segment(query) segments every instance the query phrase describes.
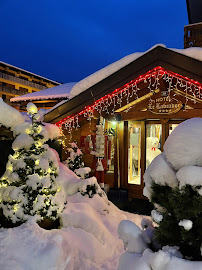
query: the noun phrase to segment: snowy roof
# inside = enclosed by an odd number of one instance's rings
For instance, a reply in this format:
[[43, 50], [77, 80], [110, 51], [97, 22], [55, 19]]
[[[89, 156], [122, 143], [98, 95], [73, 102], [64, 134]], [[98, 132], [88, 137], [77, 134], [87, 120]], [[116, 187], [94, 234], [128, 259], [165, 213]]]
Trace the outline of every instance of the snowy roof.
[[[136, 53], [129, 55], [96, 72], [75, 84], [70, 93], [71, 99], [55, 106], [48, 111], [45, 116], [45, 121], [55, 123], [66, 117], [78, 112], [95, 101], [112, 92], [116, 89], [123, 86], [123, 85], [146, 72], [150, 69], [160, 66], [167, 69], [200, 82], [202, 81], [202, 48], [192, 47], [194, 48], [180, 49], [167, 49], [165, 45], [157, 44], [148, 51]], [[57, 108], [61, 107], [61, 109]]]
[[[78, 95], [99, 82], [103, 80], [122, 68], [134, 61], [148, 52], [159, 46], [165, 48], [167, 47], [162, 44], [157, 44], [151, 48], [147, 51], [143, 52], [137, 52], [129, 55], [107, 66], [76, 83], [68, 83], [58, 86], [50, 88], [36, 92], [12, 98], [10, 102], [14, 102], [24, 100], [41, 100], [45, 99], [64, 98], [70, 99]], [[181, 49], [169, 49], [171, 50], [198, 60], [202, 62], [202, 48], [192, 47], [193, 48]], [[55, 108], [54, 106], [51, 110]]]
[[77, 82], [71, 82], [73, 83], [68, 83], [53, 87], [49, 88], [39, 91], [16, 97], [12, 98], [11, 97], [11, 102], [21, 101], [36, 100], [52, 99], [59, 98], [65, 98], [69, 99], [70, 97], [70, 92], [76, 83]]
[[0, 64], [2, 64], [12, 68], [17, 69], [24, 72], [29, 73], [29, 74], [40, 78], [43, 79], [47, 80], [56, 84], [60, 85], [62, 83], [60, 83], [56, 81], [51, 80], [42, 76], [36, 74], [23, 69], [12, 65], [2, 61], [0, 61]]
[[[132, 62], [143, 55], [152, 50], [156, 47], [160, 46], [166, 48], [166, 46], [162, 44], [157, 44], [151, 48], [147, 51], [143, 52], [137, 52], [129, 55], [109, 65], [98, 71], [78, 82], [72, 89], [70, 93], [72, 97], [77, 95], [109, 76]], [[196, 47], [191, 47], [193, 48], [181, 49], [169, 49], [178, 53], [183, 54], [192, 58], [202, 61], [202, 48]]]

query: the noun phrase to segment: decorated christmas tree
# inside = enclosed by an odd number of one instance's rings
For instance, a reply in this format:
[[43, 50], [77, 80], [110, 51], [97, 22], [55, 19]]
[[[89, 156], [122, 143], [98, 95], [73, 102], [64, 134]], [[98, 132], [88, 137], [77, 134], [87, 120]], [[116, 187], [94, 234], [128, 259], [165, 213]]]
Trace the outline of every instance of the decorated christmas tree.
[[6, 171], [0, 180], [0, 211], [1, 217], [0, 222], [2, 227], [11, 227], [19, 225], [27, 220], [31, 216], [36, 216], [38, 222], [42, 223], [46, 220], [54, 222], [54, 221], [58, 220], [59, 214], [63, 211], [65, 202], [64, 195], [56, 180], [59, 170], [58, 162], [54, 152], [47, 144], [43, 144], [48, 140], [48, 133], [42, 124], [38, 120], [37, 108], [34, 104], [30, 103], [27, 105], [28, 113], [31, 117], [32, 122], [27, 122], [17, 128], [20, 134], [15, 139], [12, 146], [14, 154], [9, 156], [8, 162], [6, 167]]

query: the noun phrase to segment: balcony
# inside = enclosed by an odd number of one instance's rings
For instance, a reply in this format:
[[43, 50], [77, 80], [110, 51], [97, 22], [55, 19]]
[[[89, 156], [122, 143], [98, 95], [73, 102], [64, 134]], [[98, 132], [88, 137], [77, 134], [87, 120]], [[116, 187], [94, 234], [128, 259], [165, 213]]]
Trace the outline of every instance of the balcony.
[[11, 93], [9, 94], [18, 95], [23, 95], [29, 93], [25, 91], [24, 91], [11, 88], [10, 88], [6, 86], [2, 86], [1, 84], [0, 88], [0, 92]]
[[25, 80], [11, 75], [3, 73], [4, 72], [0, 72], [0, 78], [10, 81], [23, 85], [34, 88], [41, 90], [45, 89], [48, 87], [35, 83], [34, 83], [30, 81]]
[[202, 23], [198, 23], [196, 24], [192, 24], [184, 27], [184, 48], [195, 47], [202, 47]]

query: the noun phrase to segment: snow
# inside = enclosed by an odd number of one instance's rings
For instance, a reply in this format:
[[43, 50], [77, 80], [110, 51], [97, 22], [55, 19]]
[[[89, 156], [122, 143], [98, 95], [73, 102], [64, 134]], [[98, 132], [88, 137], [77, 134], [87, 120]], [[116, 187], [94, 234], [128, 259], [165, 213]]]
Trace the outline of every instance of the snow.
[[85, 178], [85, 175], [87, 175], [91, 172], [91, 168], [87, 167], [82, 167], [80, 168], [75, 170], [75, 173], [82, 178]]
[[[10, 102], [25, 100], [41, 100], [45, 99], [64, 98], [66, 99], [49, 110], [48, 109], [46, 113], [56, 108], [66, 102], [70, 99], [78, 95], [99, 82], [103, 80], [114, 73], [142, 56], [156, 47], [160, 46], [166, 48], [165, 44], [156, 44], [148, 50], [144, 52], [136, 52], [127, 56], [126, 56], [119, 60], [101, 69], [76, 83], [75, 82], [71, 83], [67, 83], [57, 86], [36, 92], [12, 98]], [[198, 60], [202, 62], [202, 48], [196, 47], [192, 47], [185, 49], [179, 49], [171, 48], [169, 49], [176, 52]]]
[[[59, 172], [58, 181], [62, 184], [67, 195], [72, 195], [79, 191], [82, 193], [85, 193], [88, 185], [95, 185], [98, 192], [101, 193], [103, 193], [102, 192], [99, 185], [98, 186], [97, 179], [94, 177], [93, 177], [85, 179], [81, 179], [72, 171], [67, 167], [64, 164], [60, 163], [59, 166]], [[68, 174], [68, 178], [67, 176]]]
[[194, 166], [184, 166], [178, 171], [176, 175], [178, 179], [179, 183], [179, 187], [182, 188], [186, 185], [190, 185], [190, 184], [195, 187], [201, 187], [201, 189], [197, 189], [200, 195], [202, 191], [202, 177], [201, 179], [202, 171], [202, 167]]
[[60, 128], [59, 130], [58, 126], [51, 124], [47, 123], [43, 123], [45, 126], [46, 131], [47, 129], [48, 135], [50, 140], [56, 139], [57, 137], [61, 136], [60, 132]]
[[[72, 195], [67, 195], [67, 204], [65, 209], [61, 215], [62, 225], [61, 229], [56, 229], [49, 231], [44, 230], [37, 225], [35, 218], [31, 218], [25, 223], [18, 227], [10, 229], [0, 229], [0, 269], [17, 269], [22, 270], [26, 269], [33, 270], [37, 269], [64, 270], [99, 270], [103, 269], [108, 270], [117, 270], [119, 258], [124, 251], [123, 242], [119, 239], [117, 231], [120, 221], [130, 219], [139, 226], [142, 220], [141, 216], [124, 212], [120, 210], [107, 200], [104, 200], [100, 195], [96, 194], [91, 198], [83, 196], [77, 191]], [[75, 179], [71, 178], [71, 174], [66, 169], [66, 178], [73, 183]]]
[[155, 158], [147, 169], [144, 175], [144, 182], [146, 183], [145, 187], [143, 191], [144, 196], [150, 198], [151, 194], [151, 186], [153, 182], [163, 185], [168, 185], [174, 188], [178, 186], [178, 183], [177, 178], [175, 172], [170, 165], [166, 159], [165, 153], [162, 153]]
[[143, 256], [136, 254], [132, 254], [127, 252], [121, 255], [118, 270], [137, 270], [135, 269], [142, 270], [171, 270], [175, 269], [180, 270], [191, 270], [193, 269], [202, 270], [202, 262], [183, 260], [185, 259], [181, 259], [181, 256], [177, 249], [178, 248], [170, 247], [165, 247], [161, 250], [157, 252], [153, 252], [149, 249], [146, 249], [142, 255]]
[[163, 217], [160, 213], [159, 215], [159, 212], [155, 210], [152, 210], [151, 213], [153, 220], [158, 223], [162, 221]]
[[[7, 229], [0, 228], [0, 269], [7, 270], [13, 269], [20, 270], [28, 269], [33, 270], [37, 269], [64, 270], [117, 270], [136, 270], [171, 270], [175, 269], [182, 270], [202, 269], [202, 262], [184, 260], [177, 247], [166, 246], [156, 252], [151, 251], [148, 246], [153, 236], [153, 226], [151, 220], [138, 215], [127, 213], [120, 210], [109, 201], [100, 188], [94, 176], [88, 179], [82, 179], [60, 162], [58, 157], [53, 150], [44, 145], [45, 150], [40, 165], [47, 169], [47, 159], [58, 166], [59, 174], [56, 180], [59, 187], [65, 190], [62, 194], [67, 201], [64, 211], [60, 215], [62, 225], [60, 229], [56, 229], [49, 231], [40, 228], [36, 222], [37, 217], [33, 217], [19, 227]], [[201, 186], [200, 177], [201, 173], [198, 150], [201, 141], [194, 135], [195, 131], [200, 138], [202, 131], [202, 119], [197, 118], [188, 120], [179, 125], [171, 134], [163, 152], [152, 161], [145, 174], [144, 180], [146, 185], [144, 191], [149, 197], [152, 182], [173, 187], [178, 186], [182, 188], [187, 183], [195, 187]], [[26, 203], [20, 188], [16, 190], [11, 187], [5, 189], [1, 188], [0, 198], [5, 200], [20, 198], [21, 204]], [[28, 183], [36, 188], [38, 181], [42, 181], [45, 186], [51, 185], [48, 177], [40, 178], [33, 175], [29, 177]], [[82, 195], [86, 190], [88, 185], [95, 185], [97, 193], [91, 198]], [[189, 231], [192, 227], [192, 220], [180, 220], [179, 225]], [[18, 176], [12, 172], [11, 161], [7, 166], [10, 181], [15, 181]], [[162, 219], [162, 215], [156, 210], [152, 210], [152, 216], [159, 223]], [[44, 199], [38, 195], [33, 211], [41, 207]], [[23, 159], [18, 159], [15, 163], [15, 157], [11, 160], [14, 166], [24, 167]], [[22, 132], [19, 136], [26, 135], [29, 124], [21, 122]], [[188, 144], [186, 155], [176, 144], [183, 140], [182, 148]], [[21, 137], [20, 142], [16, 142], [16, 148], [27, 144], [27, 140]], [[50, 211], [55, 209], [54, 201], [59, 198], [49, 197], [54, 202]], [[20, 218], [23, 214], [20, 209], [16, 209]], [[16, 134], [20, 131], [20, 127], [15, 127]], [[174, 143], [177, 152], [174, 156]], [[188, 158], [191, 165], [187, 162]]]
[[145, 238], [143, 232], [136, 224], [129, 220], [124, 220], [120, 222], [118, 229], [119, 238], [123, 240], [124, 246], [127, 251], [131, 253], [142, 253], [146, 250], [147, 246], [147, 244], [149, 241], [148, 239], [143, 239]]
[[185, 219], [179, 222], [179, 226], [185, 227], [183, 228], [187, 231], [188, 231], [192, 228], [193, 224], [194, 223], [190, 220], [187, 220]]
[[77, 82], [73, 82], [71, 83], [67, 83], [63, 84], [53, 87], [49, 88], [39, 91], [31, 93], [25, 95], [12, 98], [11, 97], [11, 102], [15, 102], [25, 100], [23, 101], [34, 100], [38, 100], [51, 99], [64, 98], [68, 99], [71, 97], [70, 92], [76, 83]]
[[176, 170], [178, 170], [185, 166], [202, 166], [202, 157], [201, 153], [202, 145], [201, 147], [202, 127], [202, 118], [193, 118], [185, 121], [178, 125], [176, 129], [170, 134], [164, 145], [164, 149], [166, 157]]
[[[156, 44], [155, 46], [151, 47], [148, 51], [142, 52], [137, 52], [129, 55], [113, 63], [94, 73], [75, 84], [70, 92], [71, 96], [76, 96], [87, 89], [94, 85], [103, 80], [117, 71], [134, 61], [156, 47], [159, 46], [166, 48], [166, 46], [162, 44]], [[194, 48], [180, 49], [169, 49], [176, 52], [196, 59], [200, 61], [202, 61], [202, 48], [192, 47]]]
[[[44, 205], [51, 201], [51, 206], [47, 215], [51, 215], [52, 211], [56, 210], [60, 213], [61, 223], [61, 228], [48, 231], [40, 228], [36, 222], [39, 216], [30, 217], [22, 211], [23, 205], [28, 203], [23, 193], [24, 186], [17, 188], [10, 186], [6, 188], [2, 186], [0, 190], [0, 202], [9, 200], [20, 200], [20, 203], [12, 206], [15, 210], [15, 215], [9, 216], [9, 212], [2, 203], [1, 206], [6, 216], [10, 217], [13, 222], [17, 222], [21, 218], [28, 220], [19, 227], [6, 229], [0, 228], [0, 269], [4, 270], [8, 270], [12, 269], [21, 270], [27, 269], [32, 270], [38, 269], [61, 270], [116, 270], [118, 267], [119, 257], [124, 251], [124, 246], [117, 233], [119, 223], [123, 220], [130, 220], [136, 223], [136, 226], [141, 226], [142, 217], [134, 214], [125, 213], [109, 202], [106, 195], [100, 188], [95, 177], [86, 179], [82, 179], [60, 162], [58, 155], [44, 143], [43, 147], [45, 151], [41, 156], [33, 154], [31, 158], [35, 161], [35, 166], [45, 170], [49, 169], [48, 163], [52, 162], [59, 175], [55, 178], [57, 185], [56, 189], [62, 190], [55, 196], [50, 195], [45, 202], [45, 195], [39, 194], [33, 204], [33, 214]], [[28, 135], [31, 131], [30, 126], [30, 119], [23, 120], [18, 126], [15, 126], [15, 135], [19, 134], [13, 143], [14, 149], [29, 148], [32, 143], [32, 138]], [[11, 183], [20, 179], [18, 174], [12, 171], [18, 168], [24, 168], [26, 164], [23, 159], [14, 155], [9, 157], [9, 161], [7, 164], [7, 170], [3, 177], [8, 178]], [[41, 177], [35, 174], [28, 175], [27, 184], [34, 190], [38, 188], [41, 182], [44, 189], [53, 184], [48, 175]], [[58, 130], [46, 125], [38, 131], [40, 135], [46, 129], [46, 137], [54, 138], [57, 134]], [[88, 195], [83, 196], [87, 190], [87, 186], [95, 186], [96, 193], [91, 199]], [[62, 211], [64, 205], [64, 201], [68, 201], [63, 212]], [[145, 225], [150, 222], [144, 221]]]
[[20, 112], [8, 105], [0, 98], [0, 125], [2, 125], [8, 128], [11, 128], [12, 131], [14, 129], [16, 125], [22, 124], [24, 121], [24, 119]]
[[14, 141], [12, 145], [13, 150], [26, 149], [30, 149], [32, 145], [33, 143], [34, 145], [34, 141], [33, 138], [32, 138], [27, 134], [20, 134]]

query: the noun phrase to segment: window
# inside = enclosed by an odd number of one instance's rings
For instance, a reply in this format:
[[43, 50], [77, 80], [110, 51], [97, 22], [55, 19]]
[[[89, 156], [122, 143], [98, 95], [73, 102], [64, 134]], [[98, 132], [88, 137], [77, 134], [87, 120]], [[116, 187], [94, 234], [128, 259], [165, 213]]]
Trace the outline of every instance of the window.
[[146, 167], [147, 169], [150, 163], [151, 163], [153, 159], [161, 153], [162, 135], [162, 125], [160, 124], [147, 124], [146, 127]]
[[174, 129], [179, 125], [177, 124], [169, 124], [169, 136], [171, 134]]
[[135, 122], [129, 122], [128, 133], [128, 143], [129, 141], [128, 150], [128, 183], [131, 184], [136, 184], [140, 185], [141, 183], [141, 170], [140, 166], [141, 154], [141, 123]]

